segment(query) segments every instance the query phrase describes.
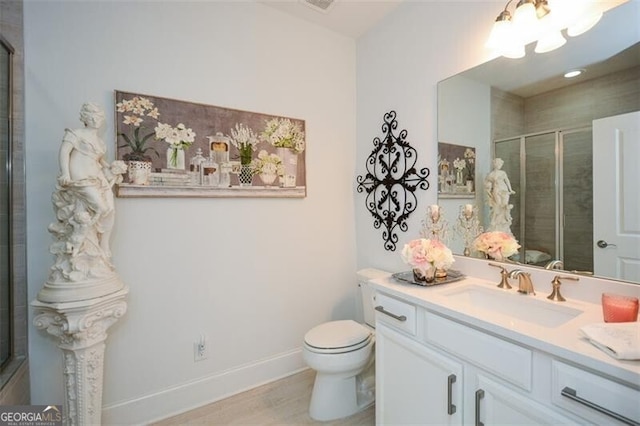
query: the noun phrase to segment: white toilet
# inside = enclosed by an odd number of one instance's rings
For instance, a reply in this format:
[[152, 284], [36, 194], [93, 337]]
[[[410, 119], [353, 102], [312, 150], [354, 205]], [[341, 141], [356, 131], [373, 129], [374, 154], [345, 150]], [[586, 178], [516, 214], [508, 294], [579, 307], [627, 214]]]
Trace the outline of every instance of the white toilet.
[[308, 366], [317, 371], [309, 409], [310, 418], [320, 421], [327, 421], [349, 416], [372, 405], [375, 399], [374, 336], [375, 313], [374, 315], [374, 292], [367, 281], [371, 279], [388, 275], [386, 272], [370, 269], [358, 271], [358, 285], [362, 303], [364, 325], [352, 320], [331, 321], [317, 326], [306, 333], [304, 338], [303, 357]]

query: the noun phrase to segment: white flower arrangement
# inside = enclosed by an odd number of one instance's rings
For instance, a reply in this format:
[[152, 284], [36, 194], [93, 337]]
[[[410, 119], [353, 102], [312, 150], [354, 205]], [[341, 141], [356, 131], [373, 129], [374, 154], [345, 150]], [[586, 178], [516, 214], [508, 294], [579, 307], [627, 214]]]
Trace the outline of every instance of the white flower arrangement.
[[516, 253], [520, 247], [515, 238], [511, 235], [507, 233], [498, 231], [493, 231], [480, 234], [475, 240], [473, 244], [476, 250], [482, 252], [496, 260], [501, 260], [510, 256]]
[[129, 113], [128, 115], [124, 114], [124, 118], [123, 123], [138, 127], [142, 124], [144, 116], [148, 116], [157, 120], [159, 116], [159, 111], [149, 99], [142, 97], [136, 96], [129, 100], [124, 99], [123, 101], [116, 104], [117, 112], [121, 113]]
[[237, 149], [242, 149], [250, 145], [255, 151], [255, 146], [258, 144], [259, 140], [251, 128], [248, 127], [241, 123], [236, 123], [235, 128], [231, 128], [231, 137], [230, 135], [231, 142]]
[[403, 260], [414, 269], [418, 269], [424, 272], [433, 268], [447, 270], [455, 261], [451, 250], [443, 243], [440, 240], [420, 238], [411, 241], [405, 245], [401, 253]]
[[160, 114], [157, 108], [152, 101], [144, 97], [136, 96], [131, 99], [124, 99], [120, 102], [116, 104], [116, 112], [122, 114], [122, 124], [133, 127], [132, 133], [128, 134], [121, 132], [116, 135], [123, 138], [125, 143], [117, 146], [120, 148], [130, 147], [131, 152], [124, 154], [123, 159], [129, 161], [151, 161], [151, 157], [147, 156], [147, 152], [151, 151], [159, 155], [155, 148], [150, 146], [146, 146], [147, 140], [155, 134], [145, 130], [143, 124], [147, 116], [157, 121]]
[[305, 135], [299, 124], [293, 122], [289, 119], [283, 118], [274, 118], [266, 122], [265, 128], [261, 135], [262, 140], [269, 143], [273, 146], [291, 149], [297, 153], [302, 153], [305, 149]]
[[466, 161], [464, 159], [456, 158], [453, 162], [454, 167], [457, 171], [461, 171], [465, 169], [466, 165]]
[[159, 123], [155, 128], [155, 137], [159, 140], [163, 140], [169, 144], [171, 149], [187, 149], [195, 140], [196, 133], [191, 128], [187, 128], [183, 123], [180, 123], [174, 128], [167, 124], [163, 123]]
[[235, 128], [231, 128], [231, 136], [229, 136], [232, 145], [238, 149], [242, 164], [248, 164], [251, 162], [252, 152], [256, 150], [256, 147], [259, 142], [259, 139], [252, 129], [241, 123], [236, 123]]
[[266, 150], [261, 150], [258, 155], [257, 158], [252, 161], [252, 167], [256, 174], [274, 174], [278, 176], [283, 176], [284, 172], [284, 169], [282, 161], [279, 156], [273, 153], [269, 154]]

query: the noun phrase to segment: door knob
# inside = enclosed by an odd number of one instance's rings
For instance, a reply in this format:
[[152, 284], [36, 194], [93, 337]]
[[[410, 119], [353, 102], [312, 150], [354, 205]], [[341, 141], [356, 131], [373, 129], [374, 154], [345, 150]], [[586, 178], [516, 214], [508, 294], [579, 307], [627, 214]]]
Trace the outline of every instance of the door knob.
[[604, 248], [602, 249], [609, 247], [617, 247], [616, 244], [610, 244], [603, 240], [600, 240], [596, 243], [599, 248]]

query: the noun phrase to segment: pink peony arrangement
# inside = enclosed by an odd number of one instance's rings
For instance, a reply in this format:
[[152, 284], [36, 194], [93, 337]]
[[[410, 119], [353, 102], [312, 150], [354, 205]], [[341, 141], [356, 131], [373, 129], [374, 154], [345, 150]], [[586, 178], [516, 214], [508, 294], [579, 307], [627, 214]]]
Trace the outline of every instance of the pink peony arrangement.
[[433, 268], [446, 270], [453, 264], [455, 260], [450, 249], [445, 246], [441, 241], [421, 238], [413, 240], [405, 245], [401, 253], [403, 260], [414, 269], [418, 269], [422, 271], [427, 271]]
[[476, 250], [484, 253], [490, 257], [497, 260], [502, 260], [516, 253], [520, 247], [515, 238], [511, 235], [504, 232], [495, 231], [493, 232], [485, 232], [479, 235], [475, 240], [473, 244]]

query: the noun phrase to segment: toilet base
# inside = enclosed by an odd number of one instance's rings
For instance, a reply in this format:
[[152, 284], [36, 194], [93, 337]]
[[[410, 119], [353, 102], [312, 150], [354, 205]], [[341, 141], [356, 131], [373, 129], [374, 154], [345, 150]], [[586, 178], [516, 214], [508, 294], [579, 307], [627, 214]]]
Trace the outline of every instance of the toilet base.
[[309, 414], [311, 418], [317, 421], [327, 421], [347, 417], [363, 410], [371, 406], [375, 400], [375, 380], [372, 374], [363, 374], [347, 378], [342, 378], [330, 375], [317, 374], [314, 384], [309, 410]]

